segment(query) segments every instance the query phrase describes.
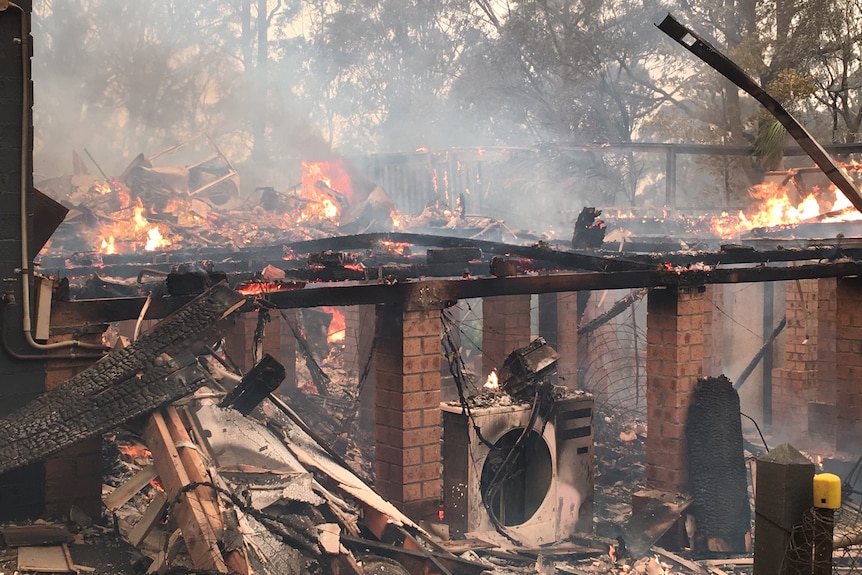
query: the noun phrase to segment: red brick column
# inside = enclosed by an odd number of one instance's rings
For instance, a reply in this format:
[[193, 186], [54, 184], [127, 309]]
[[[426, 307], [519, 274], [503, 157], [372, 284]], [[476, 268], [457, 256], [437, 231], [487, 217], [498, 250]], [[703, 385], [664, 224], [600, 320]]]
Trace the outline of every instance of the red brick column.
[[406, 311], [390, 306], [380, 305], [377, 309], [377, 320], [380, 326], [378, 343], [376, 347], [375, 430], [376, 450], [375, 487], [381, 495], [414, 519], [436, 517], [441, 496], [442, 478], [440, 441], [441, 437], [440, 390], [441, 323], [439, 310]]
[[[297, 312], [294, 308], [286, 310], [278, 310], [278, 326], [273, 326], [269, 329], [278, 329], [280, 333], [279, 350], [279, 354], [275, 356], [285, 369], [285, 379], [277, 391], [281, 395], [285, 394], [285, 389], [295, 389], [297, 385], [297, 374], [296, 370], [297, 350], [297, 342], [290, 325], [297, 327]], [[267, 329], [267, 335], [271, 331]]]
[[702, 289], [695, 288], [653, 289], [648, 297], [647, 334], [647, 406], [648, 430], [646, 456], [646, 475], [647, 487], [667, 491], [685, 491], [687, 484], [686, 446], [685, 437], [686, 419], [692, 393], [697, 380], [703, 374], [703, 332], [704, 298]]
[[723, 339], [724, 317], [721, 311], [723, 294], [723, 286], [719, 284], [706, 285], [704, 294], [703, 345], [703, 371], [706, 376], [717, 377], [723, 373]]
[[862, 434], [862, 278], [839, 278], [836, 285], [836, 305], [837, 321], [835, 381], [836, 415], [836, 448], [854, 453], [858, 452], [859, 438]]
[[483, 380], [493, 368], [499, 368], [508, 355], [514, 350], [529, 345], [531, 338], [531, 299], [530, 295], [491, 296], [483, 298], [483, 339], [482, 343], [483, 361], [482, 365], [483, 373], [478, 375], [478, 379]]
[[[807, 431], [812, 444], [809, 448], [818, 453], [834, 451], [836, 443], [836, 370], [837, 322], [836, 278], [823, 278], [817, 280], [817, 337], [816, 345], [815, 384], [809, 395], [811, 398], [807, 406]], [[788, 289], [793, 289], [792, 285], [788, 284]], [[803, 443], [802, 447], [809, 447]]]
[[[376, 318], [376, 307], [372, 305], [343, 306], [346, 328], [344, 354], [344, 367], [361, 387], [360, 392], [360, 424], [366, 426], [373, 425], [374, 417], [374, 359], [372, 355], [374, 342]], [[364, 370], [368, 370], [364, 382], [362, 378]]]
[[[244, 373], [248, 371], [254, 366], [253, 351], [254, 336], [258, 320], [258, 312], [238, 314], [235, 325], [225, 337], [225, 344], [226, 350], [230, 357]], [[282, 363], [281, 354], [281, 331], [280, 326], [281, 318], [278, 310], [270, 310], [270, 320], [265, 327], [265, 336], [263, 340], [263, 354], [269, 354]]]
[[786, 326], [784, 330], [785, 352], [783, 366], [773, 370], [772, 418], [774, 434], [791, 443], [807, 442], [808, 430], [809, 402], [815, 399], [818, 382], [817, 368], [819, 332], [818, 311], [818, 279], [786, 282]]
[[578, 333], [577, 292], [541, 294], [539, 298], [539, 324], [540, 334], [561, 356], [557, 363], [558, 370], [559, 384], [573, 389], [578, 387]]

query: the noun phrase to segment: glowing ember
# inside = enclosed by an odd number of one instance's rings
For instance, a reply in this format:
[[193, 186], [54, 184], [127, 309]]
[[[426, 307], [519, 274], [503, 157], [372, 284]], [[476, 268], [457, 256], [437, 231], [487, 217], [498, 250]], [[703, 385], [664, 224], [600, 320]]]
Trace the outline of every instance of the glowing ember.
[[298, 289], [305, 287], [305, 282], [262, 281], [255, 281], [242, 284], [235, 290], [245, 296], [262, 296], [268, 293]]
[[383, 240], [378, 243], [383, 249], [385, 251], [393, 254], [402, 255], [410, 255], [410, 250], [411, 244], [404, 242], [396, 242], [389, 240]]
[[330, 322], [327, 334], [327, 342], [331, 344], [344, 341], [346, 333], [346, 323], [344, 314], [337, 307], [325, 306], [320, 309], [326, 312], [332, 314], [332, 318]]
[[497, 369], [493, 369], [487, 377], [486, 381], [483, 386], [485, 388], [491, 390], [495, 390], [499, 389], [498, 376], [496, 370]]
[[117, 448], [121, 455], [121, 458], [127, 461], [135, 461], [136, 459], [149, 458], [151, 457], [151, 452], [146, 446], [138, 444], [118, 444]]
[[92, 190], [102, 195], [107, 195], [113, 191], [110, 184], [106, 182], [103, 182], [92, 185]]

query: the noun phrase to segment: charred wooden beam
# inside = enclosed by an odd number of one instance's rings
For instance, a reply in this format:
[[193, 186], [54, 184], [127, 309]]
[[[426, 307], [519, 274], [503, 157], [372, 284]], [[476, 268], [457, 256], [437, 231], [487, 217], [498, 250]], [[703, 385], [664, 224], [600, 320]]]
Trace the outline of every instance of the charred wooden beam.
[[233, 390], [228, 393], [219, 404], [220, 407], [232, 407], [244, 415], [248, 415], [255, 407], [277, 389], [285, 377], [285, 370], [284, 366], [267, 353], [242, 379]]
[[579, 336], [588, 334], [605, 324], [640, 300], [647, 294], [649, 290], [645, 288], [634, 290], [616, 302], [606, 311], [586, 324], [578, 328], [577, 333]]
[[0, 421], [0, 473], [33, 463], [91, 437], [97, 436], [158, 407], [182, 397], [204, 384], [213, 383], [209, 374], [196, 365], [192, 356], [187, 357], [185, 366], [166, 356], [155, 361], [140, 379], [132, 375], [121, 382], [94, 394], [86, 393], [86, 385], [70, 386], [64, 384], [46, 393]]
[[778, 243], [777, 247], [770, 246], [766, 249], [758, 249], [751, 243], [759, 243], [761, 240], [745, 240], [740, 244], [724, 244], [719, 251], [705, 251], [656, 254], [628, 254], [628, 259], [657, 267], [663, 264], [678, 266], [686, 266], [700, 263], [712, 266], [719, 265], [791, 262], [810, 260], [834, 260], [844, 257], [854, 259], [862, 259], [862, 244], [853, 238], [837, 238], [830, 240], [804, 240], [805, 245], [783, 247], [779, 244], [794, 240], [771, 240], [769, 244]]
[[486, 253], [501, 255], [509, 255], [549, 262], [572, 269], [579, 269], [595, 271], [611, 271], [641, 269], [645, 266], [637, 262], [628, 261], [625, 257], [613, 256], [606, 254], [599, 255], [585, 251], [564, 251], [552, 249], [548, 246], [522, 246], [484, 240], [410, 233], [370, 233], [291, 243], [287, 246], [296, 253], [306, 253], [319, 250], [370, 249], [384, 241], [409, 244], [419, 246], [445, 248], [477, 248]]
[[466, 279], [424, 280], [386, 285], [374, 284], [329, 285], [284, 292], [266, 294], [268, 301], [276, 307], [284, 309], [328, 305], [389, 304], [403, 306], [407, 309], [426, 309], [443, 308], [460, 299], [504, 295], [533, 294], [611, 289], [621, 289], [667, 287], [693, 287], [711, 284], [752, 283], [770, 281], [852, 276], [862, 274], [862, 263], [857, 260], [785, 267], [761, 265], [756, 267], [674, 270], [654, 269], [650, 271], [562, 273], [545, 275]]
[[[16, 468], [39, 460], [81, 440], [97, 435], [188, 393], [209, 380], [209, 376], [195, 365], [193, 355], [184, 352], [189, 347], [207, 337], [212, 327], [244, 303], [245, 298], [220, 284], [192, 301], [131, 345], [115, 351], [97, 363], [0, 420], [0, 471]], [[173, 359], [166, 352], [175, 353]]]
[[668, 14], [657, 27], [763, 105], [781, 124], [823, 172], [843, 193], [858, 211], [862, 212], [862, 196], [854, 183], [838, 167], [830, 155], [796, 119], [773, 97], [733, 61], [697, 34], [676, 20], [672, 15]]

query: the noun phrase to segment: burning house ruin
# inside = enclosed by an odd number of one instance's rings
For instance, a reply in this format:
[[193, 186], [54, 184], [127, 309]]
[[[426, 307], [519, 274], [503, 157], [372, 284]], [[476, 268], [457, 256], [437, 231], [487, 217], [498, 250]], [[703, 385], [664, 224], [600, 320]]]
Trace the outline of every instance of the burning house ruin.
[[[862, 254], [858, 230], [834, 189], [806, 190], [799, 201], [790, 201], [799, 173], [785, 174], [779, 210], [795, 223], [760, 220], [752, 212], [733, 217], [637, 219], [587, 207], [577, 244], [520, 238], [502, 222], [469, 210], [464, 189], [446, 188], [445, 200], [428, 206], [428, 177], [421, 187], [391, 161], [381, 186], [342, 161], [305, 161], [293, 189], [262, 188], [243, 198], [234, 167], [209, 137], [188, 145], [209, 148], [210, 153], [177, 167], [158, 165], [168, 152], [140, 156], [117, 178], [82, 174], [32, 186], [28, 51], [10, 43], [0, 68], [4, 80], [7, 121], [0, 143], [10, 160], [5, 169], [2, 210], [8, 224], [0, 255], [7, 286], [2, 303], [0, 509], [5, 522], [43, 516], [77, 518], [80, 526], [109, 515], [128, 542], [152, 553], [152, 570], [181, 566], [208, 572], [347, 572], [472, 573], [495, 568], [478, 551], [500, 560], [538, 565], [549, 558], [602, 560], [609, 570], [656, 552], [686, 570], [703, 568], [680, 554], [703, 553], [737, 562], [754, 548], [760, 557], [785, 556], [796, 520], [812, 506], [814, 463], [800, 456], [798, 447], [844, 475], [849, 501], [858, 507], [859, 347], [862, 340]], [[628, 492], [630, 511], [615, 531], [604, 528], [600, 480], [616, 463], [598, 437], [622, 409], [642, 410], [644, 419], [612, 436], [615, 443], [645, 445], [643, 481]], [[773, 519], [752, 533], [745, 452], [762, 455], [743, 435], [739, 391], [774, 438], [789, 442], [758, 460], [757, 515]], [[29, 525], [0, 528], [7, 546], [67, 542], [67, 534]], [[738, 343], [726, 306], [761, 321], [759, 346]], [[26, 11], [0, 11], [0, 37], [27, 38]], [[104, 433], [113, 437], [113, 484], [103, 495]], [[644, 298], [647, 304], [631, 314], [632, 344], [623, 344], [617, 319]], [[836, 548], [852, 548], [859, 540], [851, 526], [836, 529]], [[738, 286], [757, 286], [757, 301], [735, 295]], [[804, 215], [813, 200], [818, 216]]]

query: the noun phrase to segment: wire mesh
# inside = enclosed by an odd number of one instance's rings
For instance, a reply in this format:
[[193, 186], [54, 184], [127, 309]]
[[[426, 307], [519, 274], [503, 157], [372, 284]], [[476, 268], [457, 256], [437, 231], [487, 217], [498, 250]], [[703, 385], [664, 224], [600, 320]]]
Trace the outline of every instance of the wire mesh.
[[[811, 508], [804, 514], [802, 522], [795, 526], [788, 543], [788, 548], [784, 558], [789, 573], [805, 572], [812, 573], [825, 573], [830, 571], [836, 575], [841, 575], [862, 573], [862, 514], [859, 509], [853, 505], [845, 505], [834, 513], [827, 511]], [[831, 539], [833, 543], [832, 556], [815, 553], [815, 546]]]

